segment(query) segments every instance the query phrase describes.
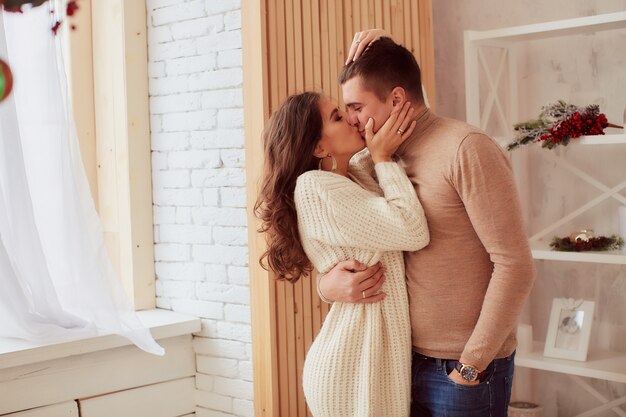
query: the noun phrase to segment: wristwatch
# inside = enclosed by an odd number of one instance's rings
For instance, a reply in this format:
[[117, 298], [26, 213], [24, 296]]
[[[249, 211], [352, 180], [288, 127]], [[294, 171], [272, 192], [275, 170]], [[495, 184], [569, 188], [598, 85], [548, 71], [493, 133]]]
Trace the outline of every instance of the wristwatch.
[[479, 372], [477, 368], [471, 365], [461, 363], [457, 361], [455, 368], [464, 380], [471, 382], [476, 381], [479, 379], [481, 372]]

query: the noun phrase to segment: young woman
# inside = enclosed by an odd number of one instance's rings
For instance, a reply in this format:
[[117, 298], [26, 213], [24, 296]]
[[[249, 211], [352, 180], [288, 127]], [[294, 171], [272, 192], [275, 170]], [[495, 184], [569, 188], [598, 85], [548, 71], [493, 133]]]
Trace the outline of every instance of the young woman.
[[[341, 261], [355, 259], [368, 266], [381, 262], [385, 270], [384, 297], [382, 302], [369, 304], [334, 303], [306, 357], [303, 374], [303, 387], [308, 406], [315, 417], [408, 417], [410, 400], [411, 340], [404, 270], [403, 251], [416, 251], [428, 244], [429, 235], [422, 207], [404, 170], [391, 158], [396, 149], [411, 133], [415, 125], [409, 102], [395, 109], [388, 121], [373, 135], [373, 119], [366, 125], [364, 141], [358, 130], [347, 122], [345, 114], [327, 99], [316, 93], [307, 92], [289, 97], [271, 118], [264, 133], [265, 171], [260, 194], [255, 209], [268, 240], [268, 249], [261, 260], [281, 278], [294, 282], [315, 268], [322, 274]], [[362, 290], [363, 299], [370, 296], [371, 288]]]

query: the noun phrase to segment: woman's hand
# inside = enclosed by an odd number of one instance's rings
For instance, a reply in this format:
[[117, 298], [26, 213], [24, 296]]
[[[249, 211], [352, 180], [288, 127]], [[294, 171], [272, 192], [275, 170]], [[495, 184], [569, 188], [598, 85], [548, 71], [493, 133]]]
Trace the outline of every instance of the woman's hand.
[[391, 37], [391, 35], [382, 29], [371, 29], [364, 31], [355, 33], [345, 64], [347, 64], [352, 61], [356, 60], [369, 45], [382, 37]]
[[375, 163], [389, 161], [398, 148], [412, 133], [416, 125], [416, 121], [412, 120], [414, 110], [410, 102], [405, 102], [402, 108], [394, 110], [380, 129], [374, 134], [373, 129], [374, 125], [374, 121], [371, 117], [365, 126], [365, 130], [366, 144]]

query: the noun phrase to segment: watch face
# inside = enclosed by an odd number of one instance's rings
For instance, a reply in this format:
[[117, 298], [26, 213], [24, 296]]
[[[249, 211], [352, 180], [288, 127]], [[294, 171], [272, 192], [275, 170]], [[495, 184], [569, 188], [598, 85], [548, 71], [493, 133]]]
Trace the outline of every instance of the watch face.
[[474, 381], [477, 379], [478, 373], [476, 369], [472, 367], [468, 366], [463, 366], [461, 369], [460, 373], [463, 378], [468, 381]]

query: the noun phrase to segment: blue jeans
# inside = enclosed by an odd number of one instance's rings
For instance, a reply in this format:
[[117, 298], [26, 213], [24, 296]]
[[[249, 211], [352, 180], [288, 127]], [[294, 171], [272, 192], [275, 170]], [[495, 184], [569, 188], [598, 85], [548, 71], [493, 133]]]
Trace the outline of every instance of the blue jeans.
[[506, 417], [511, 394], [512, 381], [514, 369], [514, 353], [509, 357], [497, 359], [490, 363], [482, 375], [478, 385], [466, 386], [453, 382], [448, 376], [458, 361], [426, 357], [414, 352], [412, 368], [412, 394], [411, 417]]

